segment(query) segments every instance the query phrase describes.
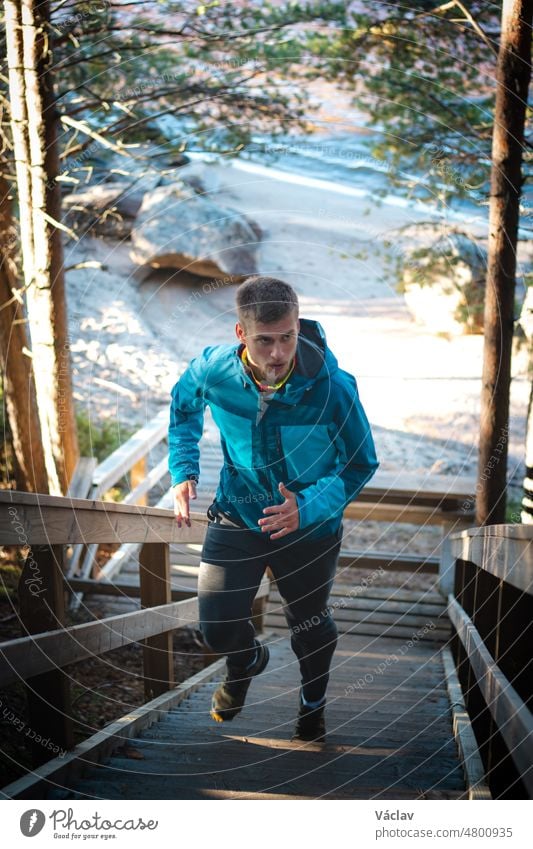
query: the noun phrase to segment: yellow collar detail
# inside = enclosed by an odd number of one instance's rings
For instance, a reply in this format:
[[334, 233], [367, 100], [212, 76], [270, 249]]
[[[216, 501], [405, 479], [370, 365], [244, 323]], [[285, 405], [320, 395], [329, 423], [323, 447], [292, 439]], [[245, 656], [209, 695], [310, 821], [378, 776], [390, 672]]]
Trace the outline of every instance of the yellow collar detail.
[[241, 359], [243, 363], [249, 370], [255, 382], [260, 389], [274, 391], [280, 389], [287, 381], [293, 372], [295, 364], [295, 358], [293, 358], [292, 364], [286, 376], [279, 382], [273, 385], [263, 383], [263, 382], [256, 377], [250, 364], [248, 359], [246, 346], [244, 348], [241, 355]]

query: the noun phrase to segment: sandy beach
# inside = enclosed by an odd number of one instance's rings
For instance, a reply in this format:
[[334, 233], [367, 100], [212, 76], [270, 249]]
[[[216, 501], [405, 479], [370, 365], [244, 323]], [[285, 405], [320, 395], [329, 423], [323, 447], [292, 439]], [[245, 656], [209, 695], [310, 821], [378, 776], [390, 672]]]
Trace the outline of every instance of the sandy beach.
[[[402, 474], [404, 470], [455, 475], [476, 473], [483, 337], [439, 335], [416, 323], [404, 301], [383, 273], [382, 242], [400, 226], [429, 219], [426, 211], [419, 206], [377, 201], [356, 191], [342, 192], [334, 187], [244, 163], [203, 164], [208, 195], [222, 205], [245, 214], [262, 228], [258, 271], [288, 280], [299, 293], [302, 316], [320, 321], [341, 367], [357, 376], [360, 394], [374, 431], [381, 468]], [[94, 422], [111, 418], [130, 428], [140, 426], [168, 403], [169, 391], [190, 359], [206, 346], [234, 340], [234, 287], [221, 281], [179, 280], [168, 271], [153, 272], [143, 283], [129, 255], [129, 243], [87, 237], [66, 247], [66, 266], [86, 260], [99, 260], [105, 268], [72, 270], [67, 274], [69, 321], [76, 398]], [[513, 369], [508, 475], [519, 487], [523, 473], [525, 425], [529, 387], [524, 353], [516, 356]], [[216, 431], [206, 415], [206, 438], [216, 440]]]

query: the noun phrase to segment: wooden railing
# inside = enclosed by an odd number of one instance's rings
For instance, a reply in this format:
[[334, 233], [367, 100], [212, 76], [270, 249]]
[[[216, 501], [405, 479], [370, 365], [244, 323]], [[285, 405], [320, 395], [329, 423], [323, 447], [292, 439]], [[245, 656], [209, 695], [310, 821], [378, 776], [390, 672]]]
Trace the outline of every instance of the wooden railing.
[[[168, 427], [168, 410], [162, 410], [144, 426], [136, 432], [103, 461], [99, 465], [94, 458], [81, 458], [67, 495], [81, 498], [100, 499], [126, 475], [129, 475], [131, 488], [121, 503], [125, 504], [146, 505], [148, 495], [167, 473], [168, 464], [166, 455], [154, 468], [148, 470], [148, 457], [151, 450], [166, 438]], [[79, 573], [84, 579], [90, 576], [93, 567], [97, 550], [97, 545], [81, 543], [74, 546], [68, 558], [66, 569], [69, 577]], [[130, 549], [121, 552], [116, 558], [115, 571], [119, 571], [122, 563], [129, 552], [137, 551], [139, 546], [130, 546]], [[167, 491], [155, 506], [166, 507], [171, 506]], [[112, 573], [112, 564], [108, 570]], [[79, 602], [79, 596], [74, 600]]]
[[[475, 508], [476, 480], [465, 476], [418, 475], [407, 472], [392, 473], [379, 470], [355, 501], [345, 509], [344, 518], [353, 520], [410, 523], [417, 525], [441, 525], [442, 539], [439, 552], [426, 557], [397, 551], [387, 552], [361, 551], [357, 544], [357, 528], [353, 535], [353, 545], [349, 534], [345, 533], [339, 564], [341, 569], [353, 566], [439, 573], [439, 586], [445, 598], [453, 587], [454, 564], [450, 547], [450, 535], [452, 531], [472, 526]], [[166, 454], [153, 469], [148, 469], [148, 456], [151, 450], [167, 439], [168, 411], [163, 410], [95, 468], [86, 457], [84, 482], [75, 486], [71, 495], [99, 499], [126, 474], [130, 475], [131, 489], [122, 504], [145, 504], [147, 496], [166, 474], [168, 461]], [[200, 446], [200, 484], [195, 509], [203, 514], [214, 498], [223, 460], [221, 448], [203, 439]], [[94, 585], [91, 581], [97, 546], [88, 544], [83, 555], [84, 544], [75, 545], [66, 569], [70, 579], [77, 578], [77, 599]], [[115, 580], [126, 562], [138, 555], [139, 543], [132, 542], [121, 546], [99, 572], [98, 581]], [[168, 489], [154, 506], [172, 508], [172, 494]]]
[[[19, 582], [19, 613], [22, 626], [31, 635], [0, 643], [0, 687], [4, 688], [16, 682], [25, 682], [29, 705], [29, 723], [36, 739], [51, 740], [63, 750], [73, 747], [73, 721], [70, 703], [69, 678], [63, 669], [68, 666], [132, 643], [143, 643], [143, 674], [146, 701], [174, 687], [172, 632], [198, 621], [198, 602], [196, 597], [171, 602], [169, 544], [202, 543], [208, 518], [198, 513], [191, 513], [191, 527], [178, 528], [172, 510], [0, 490], [0, 545], [31, 546]], [[65, 575], [65, 545], [101, 543], [142, 543], [139, 562], [141, 610], [69, 627], [65, 626], [69, 582]], [[261, 630], [269, 586], [266, 580], [261, 585], [253, 611], [256, 627]], [[36, 741], [33, 752], [35, 766], [50, 758], [50, 751]]]
[[454, 630], [452, 648], [467, 709], [470, 716], [493, 798], [533, 798], [533, 526], [523, 525], [495, 525], [466, 530], [452, 536], [452, 551], [456, 563], [455, 590], [449, 596], [449, 614]]

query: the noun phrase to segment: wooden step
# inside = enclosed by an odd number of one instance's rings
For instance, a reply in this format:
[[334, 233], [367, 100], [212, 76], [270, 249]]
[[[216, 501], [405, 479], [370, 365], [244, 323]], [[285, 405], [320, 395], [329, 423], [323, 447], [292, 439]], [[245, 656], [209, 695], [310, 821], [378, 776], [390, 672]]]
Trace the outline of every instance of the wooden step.
[[406, 571], [416, 573], [438, 574], [439, 558], [435, 556], [413, 555], [384, 552], [374, 552], [370, 551], [360, 552], [341, 548], [338, 569], [350, 568], [369, 569], [376, 569], [380, 568], [390, 571]]
[[[298, 664], [287, 640], [271, 640], [271, 661], [263, 674], [253, 681], [244, 710], [230, 723], [216, 724], [209, 719], [210, 700], [217, 681], [203, 683], [178, 706], [160, 714], [161, 720], [135, 732], [122, 746], [84, 769], [83, 775], [63, 775], [59, 788], [51, 791], [49, 798], [74, 799], [271, 799], [356, 799], [464, 798], [465, 788], [452, 730], [451, 715], [440, 652], [431, 646], [416, 644], [410, 656], [393, 665], [375, 686], [349, 692], [349, 685], [361, 674], [367, 642], [366, 638], [347, 637], [341, 639], [354, 650], [352, 655], [334, 657], [326, 712], [328, 732], [326, 743], [291, 742], [298, 695]], [[377, 641], [371, 663], [385, 662], [392, 640]], [[420, 670], [415, 687], [409, 679], [413, 665]]]

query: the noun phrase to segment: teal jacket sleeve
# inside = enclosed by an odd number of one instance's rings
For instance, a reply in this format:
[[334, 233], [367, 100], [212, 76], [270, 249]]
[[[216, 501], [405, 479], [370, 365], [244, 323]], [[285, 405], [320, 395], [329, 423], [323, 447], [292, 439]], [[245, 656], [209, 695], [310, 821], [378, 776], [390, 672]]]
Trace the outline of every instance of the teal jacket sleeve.
[[337, 466], [330, 474], [318, 479], [315, 483], [305, 488], [296, 494], [299, 511], [301, 529], [332, 517], [341, 516], [347, 504], [355, 499], [358, 494], [374, 474], [379, 465], [369, 423], [359, 397], [355, 378], [347, 372], [342, 372], [342, 382], [337, 400], [338, 404], [335, 417], [337, 431], [334, 441], [337, 451]]
[[187, 479], [190, 474], [199, 475], [199, 442], [202, 437], [205, 405], [204, 394], [207, 357], [209, 349], [205, 349], [199, 357], [193, 359], [171, 391], [170, 419], [168, 432], [169, 468], [172, 486]]

